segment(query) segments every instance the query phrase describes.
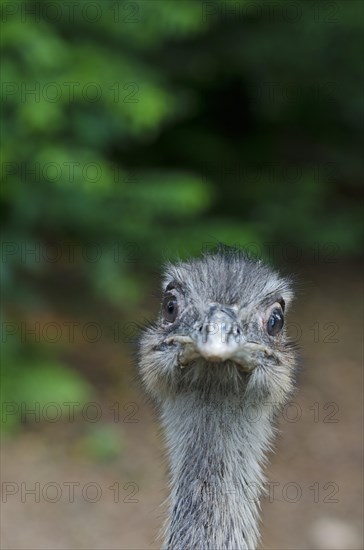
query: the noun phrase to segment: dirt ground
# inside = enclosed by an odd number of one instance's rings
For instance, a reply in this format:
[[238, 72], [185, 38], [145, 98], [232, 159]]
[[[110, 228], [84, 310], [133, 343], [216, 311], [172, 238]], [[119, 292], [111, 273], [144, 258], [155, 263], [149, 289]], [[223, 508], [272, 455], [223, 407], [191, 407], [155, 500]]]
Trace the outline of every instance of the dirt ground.
[[[262, 547], [269, 549], [304, 549], [331, 550], [363, 548], [363, 480], [362, 471], [363, 449], [363, 429], [362, 300], [360, 274], [354, 266], [341, 266], [334, 264], [318, 270], [313, 267], [300, 276], [302, 286], [294, 313], [290, 319], [292, 332], [297, 334], [302, 351], [298, 390], [292, 404], [286, 408], [280, 422], [281, 432], [267, 472], [270, 481], [269, 492], [262, 505]], [[2, 489], [1, 520], [1, 548], [10, 550], [103, 549], [151, 549], [160, 548], [155, 538], [163, 517], [161, 505], [166, 495], [166, 483], [162, 441], [153, 413], [135, 386], [119, 398], [122, 414], [112, 427], [120, 433], [120, 449], [113, 458], [104, 461], [93, 459], [84, 451], [84, 427], [78, 422], [46, 423], [28, 427], [14, 438], [3, 441], [1, 460]], [[106, 401], [103, 405], [110, 418], [112, 403]]]

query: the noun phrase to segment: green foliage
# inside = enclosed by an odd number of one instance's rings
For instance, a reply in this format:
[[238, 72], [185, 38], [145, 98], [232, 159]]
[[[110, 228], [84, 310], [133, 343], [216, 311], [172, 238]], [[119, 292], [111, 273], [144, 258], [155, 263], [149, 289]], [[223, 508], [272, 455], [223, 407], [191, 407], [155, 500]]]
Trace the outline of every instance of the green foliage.
[[83, 438], [80, 446], [84, 454], [98, 461], [108, 461], [120, 456], [123, 451], [123, 442], [120, 431], [114, 428], [114, 426], [109, 424], [100, 426], [95, 425], [90, 427], [87, 435]]
[[32, 359], [28, 357], [22, 357], [17, 349], [18, 353], [3, 355], [2, 371], [1, 400], [2, 415], [1, 426], [2, 433], [11, 433], [17, 430], [20, 424], [24, 425], [28, 419], [37, 422], [47, 420], [48, 416], [52, 420], [62, 416], [62, 412], [64, 408], [64, 403], [86, 403], [92, 396], [92, 388], [80, 374], [54, 359], [46, 359], [41, 350], [36, 350]]
[[[163, 260], [195, 254], [219, 241], [242, 246], [253, 245], [264, 253], [264, 243], [293, 244], [308, 258], [314, 243], [335, 243], [337, 258], [358, 255], [361, 248], [361, 222], [358, 198], [362, 173], [360, 157], [360, 121], [362, 117], [360, 74], [363, 5], [357, 1], [297, 3], [295, 15], [283, 0], [270, 3], [224, 2], [141, 0], [136, 2], [120, 1], [76, 2], [71, 11], [61, 0], [46, 10], [46, 3], [27, 0], [23, 3], [2, 1], [3, 21], [1, 38], [3, 95], [2, 130], [3, 137], [1, 202], [4, 244], [1, 278], [10, 303], [6, 311], [9, 320], [36, 319], [38, 314], [51, 311], [78, 320], [89, 306], [95, 319], [102, 306], [117, 309], [117, 319], [138, 318], [138, 308], [142, 308], [150, 274]], [[51, 361], [45, 360], [41, 344], [28, 359], [26, 345], [18, 343], [4, 374], [5, 399], [61, 399], [67, 393], [76, 397], [88, 391], [81, 375], [77, 379], [63, 364], [64, 345], [55, 347]], [[93, 262], [85, 253], [92, 245], [98, 254]], [[58, 255], [56, 262], [49, 259], [55, 248]]]

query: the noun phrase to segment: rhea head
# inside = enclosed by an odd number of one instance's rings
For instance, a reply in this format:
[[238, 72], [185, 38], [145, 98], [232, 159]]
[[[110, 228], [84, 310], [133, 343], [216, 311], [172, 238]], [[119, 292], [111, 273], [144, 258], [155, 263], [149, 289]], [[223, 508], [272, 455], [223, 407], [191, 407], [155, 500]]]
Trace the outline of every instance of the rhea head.
[[224, 248], [195, 260], [167, 265], [163, 283], [163, 295], [159, 317], [143, 334], [140, 344], [140, 365], [142, 378], [148, 392], [158, 400], [181, 393], [199, 391], [206, 395], [210, 390], [224, 394], [248, 394], [255, 399], [269, 399], [281, 405], [292, 390], [293, 382], [294, 352], [286, 333], [284, 318], [292, 298], [291, 283], [259, 261], [253, 260], [239, 250]]

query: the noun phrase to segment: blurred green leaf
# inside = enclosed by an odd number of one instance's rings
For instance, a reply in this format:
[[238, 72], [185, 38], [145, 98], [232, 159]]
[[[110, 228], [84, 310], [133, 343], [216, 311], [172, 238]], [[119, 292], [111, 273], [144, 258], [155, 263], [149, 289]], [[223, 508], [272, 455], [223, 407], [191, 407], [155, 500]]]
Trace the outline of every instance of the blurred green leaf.
[[114, 426], [105, 424], [101, 426], [91, 426], [87, 434], [83, 439], [80, 445], [86, 455], [98, 461], [108, 461], [120, 456], [123, 451], [124, 444], [120, 430], [117, 430]]

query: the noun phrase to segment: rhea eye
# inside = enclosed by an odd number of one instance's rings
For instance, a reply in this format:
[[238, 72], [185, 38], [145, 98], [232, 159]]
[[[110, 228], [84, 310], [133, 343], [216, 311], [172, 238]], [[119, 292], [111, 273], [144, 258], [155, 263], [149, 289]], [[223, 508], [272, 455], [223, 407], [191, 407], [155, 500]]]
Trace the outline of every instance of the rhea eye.
[[168, 322], [173, 323], [175, 320], [177, 316], [178, 312], [178, 306], [176, 297], [172, 295], [168, 295], [164, 298], [163, 305], [163, 311], [164, 319]]
[[281, 309], [276, 308], [272, 312], [268, 320], [267, 325], [267, 331], [270, 336], [275, 336], [282, 330], [284, 323], [284, 318], [283, 313]]

